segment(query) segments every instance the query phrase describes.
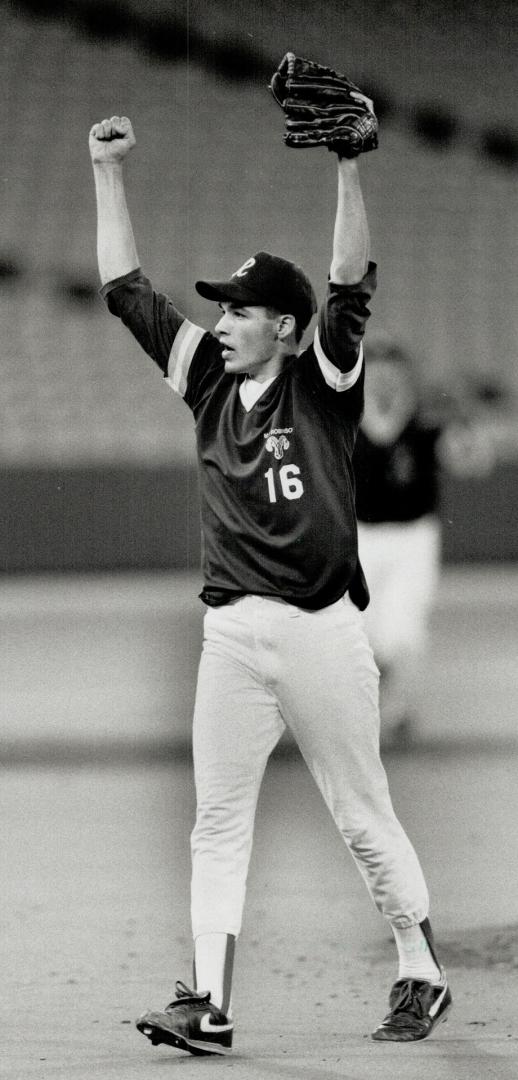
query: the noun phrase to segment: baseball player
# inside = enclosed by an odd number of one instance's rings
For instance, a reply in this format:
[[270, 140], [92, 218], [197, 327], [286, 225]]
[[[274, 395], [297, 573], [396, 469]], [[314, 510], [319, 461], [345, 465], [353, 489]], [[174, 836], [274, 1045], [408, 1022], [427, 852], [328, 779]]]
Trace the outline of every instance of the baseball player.
[[194, 942], [193, 987], [177, 981], [175, 999], [161, 1011], [145, 1012], [136, 1025], [154, 1044], [166, 1043], [199, 1055], [229, 1053], [233, 1039], [232, 974], [235, 942], [240, 932], [257, 799], [267, 759], [288, 725], [377, 906], [392, 927], [399, 954], [399, 975], [391, 991], [388, 1015], [373, 1033], [374, 1039], [408, 1041], [425, 1038], [447, 1014], [452, 998], [435, 950], [428, 918], [429, 899], [419, 860], [394, 811], [379, 754], [378, 674], [360, 615], [369, 598], [358, 558], [351, 459], [363, 402], [363, 335], [375, 282], [375, 265], [369, 261], [369, 235], [356, 160], [338, 156], [338, 198], [329, 284], [311, 344], [301, 349], [301, 338], [316, 309], [315, 294], [305, 273], [290, 261], [262, 250], [245, 258], [229, 277], [195, 282], [198, 293], [219, 306], [214, 334], [190, 321], [165, 294], [155, 291], [140, 267], [124, 192], [123, 162], [136, 140], [128, 118], [115, 116], [95, 124], [89, 133], [98, 205], [98, 259], [103, 295], [111, 312], [127, 326], [194, 415], [199, 463], [203, 556], [204, 639], [198, 677], [193, 726], [193, 749], [197, 810], [192, 837], [191, 917]]
[[370, 603], [365, 613], [365, 625], [380, 673], [382, 743], [385, 747], [408, 744], [415, 735], [420, 703], [420, 684], [429, 636], [430, 617], [440, 577], [441, 525], [439, 514], [439, 481], [442, 468], [461, 475], [479, 475], [488, 471], [492, 463], [491, 450], [469, 418], [465, 404], [461, 410], [451, 395], [441, 394], [440, 406], [427, 389], [412, 354], [389, 337], [381, 337], [365, 349], [365, 406], [353, 457], [360, 556], [369, 583]]

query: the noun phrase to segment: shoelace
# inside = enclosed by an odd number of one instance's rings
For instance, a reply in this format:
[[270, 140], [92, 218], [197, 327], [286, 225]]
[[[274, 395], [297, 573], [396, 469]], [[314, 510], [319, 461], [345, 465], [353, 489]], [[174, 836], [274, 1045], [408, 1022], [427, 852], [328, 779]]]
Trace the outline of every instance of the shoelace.
[[398, 988], [398, 995], [391, 1007], [391, 1012], [396, 1020], [399, 1014], [410, 1014], [418, 1020], [424, 1018], [427, 1014], [426, 1006], [420, 994], [420, 989], [426, 987], [427, 983], [419, 981], [408, 979]]
[[182, 1004], [194, 1003], [199, 1004], [208, 1004], [210, 1001], [210, 992], [203, 993], [201, 994], [186, 986], [182, 981], [178, 980], [175, 985], [175, 994], [176, 1000], [173, 1001], [165, 1008], [170, 1009]]

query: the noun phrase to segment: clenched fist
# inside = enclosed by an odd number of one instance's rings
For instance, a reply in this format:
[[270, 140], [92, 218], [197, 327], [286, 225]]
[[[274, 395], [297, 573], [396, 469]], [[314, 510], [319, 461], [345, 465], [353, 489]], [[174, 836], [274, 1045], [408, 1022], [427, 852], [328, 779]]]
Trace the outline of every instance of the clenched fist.
[[131, 122], [127, 117], [114, 116], [93, 125], [89, 137], [89, 145], [92, 163], [106, 163], [110, 164], [122, 162], [136, 142]]

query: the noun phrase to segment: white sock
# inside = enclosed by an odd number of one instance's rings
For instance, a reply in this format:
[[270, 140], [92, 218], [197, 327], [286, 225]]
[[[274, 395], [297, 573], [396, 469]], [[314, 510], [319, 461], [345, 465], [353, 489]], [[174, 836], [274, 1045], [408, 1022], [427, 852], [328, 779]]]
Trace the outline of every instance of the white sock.
[[235, 939], [233, 935], [220, 932], [200, 934], [195, 938], [194, 947], [194, 973], [195, 989], [201, 992], [209, 990], [211, 997], [211, 1002], [229, 1018], [232, 1014], [231, 986], [232, 980]]
[[426, 938], [419, 924], [403, 928], [391, 924], [399, 955], [399, 978], [409, 978], [427, 981], [438, 985], [442, 980], [442, 975], [435, 961]]

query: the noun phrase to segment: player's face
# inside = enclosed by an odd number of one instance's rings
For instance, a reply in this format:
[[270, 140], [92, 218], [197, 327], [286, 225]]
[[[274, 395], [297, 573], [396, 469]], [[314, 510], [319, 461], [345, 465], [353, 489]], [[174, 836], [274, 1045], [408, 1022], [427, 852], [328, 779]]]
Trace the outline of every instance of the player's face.
[[237, 306], [229, 302], [221, 302], [219, 306], [221, 311], [221, 316], [215, 328], [215, 332], [223, 348], [222, 354], [225, 364], [225, 371], [231, 374], [247, 373], [257, 378], [266, 378], [275, 372], [271, 369], [276, 366], [278, 317], [270, 309], [260, 306]]

